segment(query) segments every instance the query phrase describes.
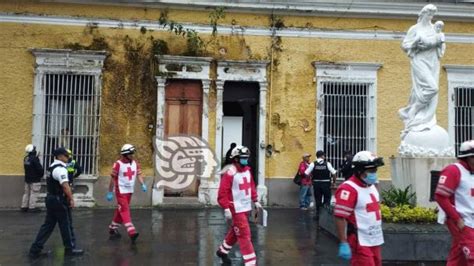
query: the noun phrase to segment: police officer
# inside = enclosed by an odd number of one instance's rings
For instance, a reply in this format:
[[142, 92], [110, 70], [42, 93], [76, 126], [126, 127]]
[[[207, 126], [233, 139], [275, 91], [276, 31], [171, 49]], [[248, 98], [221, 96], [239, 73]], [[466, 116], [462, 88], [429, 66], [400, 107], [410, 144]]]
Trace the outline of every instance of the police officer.
[[78, 177], [83, 173], [83, 169], [77, 161], [73, 159], [72, 152], [70, 149], [67, 149], [68, 155], [69, 155], [69, 159], [67, 163], [67, 167], [69, 183], [71, 187], [71, 189], [73, 189], [73, 185], [74, 179]]
[[83, 255], [84, 251], [76, 248], [74, 232], [72, 226], [72, 221], [71, 210], [74, 206], [74, 202], [68, 179], [68, 175], [66, 167], [69, 157], [67, 150], [61, 146], [53, 152], [55, 159], [48, 169], [48, 175], [46, 180], [47, 188], [47, 195], [45, 200], [47, 211], [45, 222], [41, 227], [35, 241], [32, 245], [29, 252], [29, 256], [33, 258], [40, 256], [45, 243], [49, 238], [55, 227], [56, 223], [58, 223], [65, 248], [65, 256]]
[[308, 166], [305, 172], [306, 175], [312, 174], [313, 187], [316, 207], [316, 214], [315, 218], [318, 219], [319, 217], [319, 211], [321, 206], [329, 206], [331, 198], [331, 183], [335, 184], [336, 178], [336, 171], [333, 167], [330, 162], [327, 162], [324, 151], [321, 150], [316, 153], [317, 160], [312, 163]]

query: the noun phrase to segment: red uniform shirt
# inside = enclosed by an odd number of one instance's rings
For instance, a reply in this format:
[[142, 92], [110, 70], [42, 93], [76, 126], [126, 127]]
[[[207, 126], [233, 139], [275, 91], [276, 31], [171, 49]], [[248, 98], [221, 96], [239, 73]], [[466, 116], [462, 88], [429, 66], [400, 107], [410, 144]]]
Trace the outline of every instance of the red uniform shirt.
[[309, 165], [309, 164], [304, 161], [302, 161], [299, 166], [299, 171], [298, 171], [300, 176], [302, 177], [301, 181], [301, 185], [305, 185], [307, 186], [312, 184], [311, 175], [306, 175], [305, 172]]
[[[357, 192], [355, 188], [346, 183], [342, 183], [338, 188], [336, 192], [335, 197], [336, 201], [334, 209], [334, 216], [346, 219], [347, 221], [355, 226], [356, 222], [355, 214], [354, 210], [357, 203]], [[360, 187], [364, 187], [368, 186], [359, 179], [353, 176], [348, 179]]]
[[250, 184], [251, 200], [254, 202], [258, 201], [258, 198], [252, 173], [251, 174], [251, 169], [248, 165], [242, 168], [234, 164], [232, 168], [228, 170], [222, 175], [218, 192], [218, 204], [224, 209], [230, 208], [233, 213], [235, 213], [233, 202], [233, 195], [232, 190], [233, 180], [234, 174], [233, 176], [233, 171], [237, 170], [239, 172], [244, 172], [248, 170], [250, 173]]
[[[450, 164], [441, 171], [440, 177], [435, 193], [435, 199], [442, 209], [446, 212], [447, 216], [455, 221], [457, 221], [461, 218], [460, 214], [456, 211], [455, 206], [455, 198], [454, 194], [456, 190], [460, 183], [461, 177], [461, 173], [458, 167], [454, 164]], [[460, 159], [459, 163], [468, 170], [472, 172], [467, 163]]]
[[[115, 187], [116, 191], [120, 191], [118, 189], [118, 176], [120, 168], [120, 164], [117, 162], [115, 162], [112, 168], [111, 177], [113, 178], [115, 185]], [[137, 166], [137, 176], [139, 176], [142, 174], [140, 164], [135, 160], [134, 160]], [[129, 162], [131, 161], [124, 157], [118, 160], [121, 161], [123, 163], [131, 163]]]

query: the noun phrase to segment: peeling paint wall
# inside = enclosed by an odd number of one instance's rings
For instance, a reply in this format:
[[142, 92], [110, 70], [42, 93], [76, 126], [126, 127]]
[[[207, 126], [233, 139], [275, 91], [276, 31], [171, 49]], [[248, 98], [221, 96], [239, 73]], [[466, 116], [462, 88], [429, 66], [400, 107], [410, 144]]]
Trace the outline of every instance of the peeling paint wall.
[[[171, 33], [120, 29], [69, 26], [2, 23], [0, 30], [0, 57], [3, 61], [0, 65], [1, 94], [0, 103], [0, 122], [3, 126], [0, 132], [0, 175], [21, 175], [24, 146], [31, 141], [34, 68], [34, 58], [27, 48], [49, 48], [84, 47], [90, 49], [104, 46], [110, 54], [104, 66], [100, 150], [100, 175], [108, 175], [112, 163], [117, 157], [121, 144], [128, 142], [135, 144], [138, 149], [137, 157], [141, 162], [146, 176], [152, 175], [152, 138], [155, 130], [148, 130], [148, 124], [155, 124], [156, 106], [156, 87], [153, 70], [153, 40], [161, 39], [168, 44], [170, 54], [182, 54], [186, 52], [186, 40]], [[411, 85], [409, 60], [400, 48], [400, 40], [387, 41], [298, 38], [281, 37], [274, 40], [268, 36], [222, 35], [218, 32], [216, 37], [200, 34], [207, 46], [202, 54], [216, 59], [255, 60], [274, 60], [269, 69], [267, 140], [274, 148], [273, 156], [266, 159], [266, 176], [270, 178], [292, 177], [303, 152], [315, 153], [316, 127], [316, 86], [312, 61], [342, 62], [375, 62], [384, 65], [378, 72], [377, 148], [380, 155], [386, 158], [397, 154], [400, 132], [403, 126], [396, 111], [407, 103]], [[0, 3], [1, 12], [44, 14], [64, 16], [121, 19], [157, 20], [162, 10], [126, 7], [50, 4]], [[374, 29], [404, 31], [416, 21], [343, 18], [326, 18], [296, 16], [278, 18], [285, 26], [332, 29]], [[446, 54], [441, 64], [474, 65], [472, 52], [474, 44], [448, 44]], [[228, 13], [220, 24], [267, 27], [274, 22], [266, 15]], [[198, 11], [169, 10], [168, 18], [176, 21], [209, 24], [208, 12]], [[440, 125], [447, 128], [447, 87], [446, 72], [441, 70], [439, 105], [437, 115]], [[215, 120], [216, 90], [212, 84], [209, 102], [209, 142], [215, 146]], [[446, 22], [446, 32], [473, 34], [473, 23]], [[381, 172], [381, 178], [390, 178], [390, 166], [386, 165]], [[272, 53], [272, 40], [278, 46]]]

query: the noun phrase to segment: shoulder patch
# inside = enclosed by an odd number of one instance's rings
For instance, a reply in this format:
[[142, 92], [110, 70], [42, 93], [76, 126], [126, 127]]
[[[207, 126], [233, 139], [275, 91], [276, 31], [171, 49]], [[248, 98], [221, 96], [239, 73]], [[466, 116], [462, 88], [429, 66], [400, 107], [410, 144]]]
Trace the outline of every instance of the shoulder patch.
[[343, 200], [349, 200], [350, 195], [350, 191], [344, 189], [343, 191], [342, 189], [340, 196], [341, 194], [340, 198]]
[[439, 184], [444, 184], [446, 182], [447, 176], [443, 175], [441, 175], [439, 179]]

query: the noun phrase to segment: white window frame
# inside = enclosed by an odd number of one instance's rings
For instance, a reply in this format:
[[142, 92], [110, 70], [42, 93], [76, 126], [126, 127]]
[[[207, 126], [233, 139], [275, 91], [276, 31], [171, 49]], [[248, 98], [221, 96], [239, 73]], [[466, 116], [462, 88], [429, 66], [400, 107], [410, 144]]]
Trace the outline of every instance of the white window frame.
[[314, 62], [313, 65], [315, 68], [316, 94], [316, 150], [322, 150], [324, 146], [324, 119], [323, 114], [320, 108], [323, 94], [322, 83], [327, 82], [363, 83], [369, 83], [367, 111], [368, 111], [367, 130], [368, 141], [367, 142], [367, 149], [373, 152], [377, 152], [377, 70], [383, 65], [378, 63], [360, 63], [356, 62], [340, 63]]
[[456, 151], [455, 142], [455, 88], [460, 87], [474, 87], [474, 65], [444, 65], [444, 69], [445, 69], [447, 73], [448, 87], [448, 131], [450, 139], [450, 144]]
[[[32, 49], [31, 51], [35, 57], [35, 78], [34, 82], [33, 115], [32, 138], [32, 143], [41, 150], [44, 145], [45, 119], [46, 115], [45, 96], [42, 82], [45, 75], [52, 74], [66, 74], [89, 75], [94, 76], [94, 85], [97, 89], [100, 96], [102, 89], [102, 69], [106, 55], [106, 51], [74, 51], [67, 49]], [[90, 176], [97, 178], [99, 174], [99, 149], [97, 148], [95, 156], [96, 172]], [[99, 113], [98, 129], [100, 133], [101, 100], [99, 99], [98, 105]], [[40, 160], [44, 161], [43, 153], [40, 153]], [[99, 135], [97, 138], [98, 147], [99, 147], [100, 141]]]

